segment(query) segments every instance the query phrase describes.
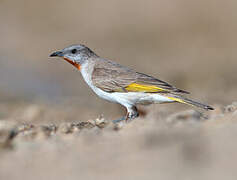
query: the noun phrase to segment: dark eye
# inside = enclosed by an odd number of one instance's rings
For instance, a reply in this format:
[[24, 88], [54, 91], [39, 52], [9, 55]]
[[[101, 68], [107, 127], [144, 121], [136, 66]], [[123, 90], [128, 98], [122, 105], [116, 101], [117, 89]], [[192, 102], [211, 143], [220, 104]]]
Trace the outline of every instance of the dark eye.
[[77, 51], [77, 49], [72, 49], [71, 52], [73, 54], [75, 54]]

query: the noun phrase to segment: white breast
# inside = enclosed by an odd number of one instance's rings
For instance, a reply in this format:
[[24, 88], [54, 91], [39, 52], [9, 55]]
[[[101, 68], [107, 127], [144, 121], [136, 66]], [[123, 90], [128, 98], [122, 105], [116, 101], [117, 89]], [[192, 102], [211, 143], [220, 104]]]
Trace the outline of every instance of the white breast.
[[91, 77], [92, 76], [93, 68], [94, 65], [92, 64], [90, 64], [90, 67], [88, 63], [84, 63], [81, 67], [81, 73], [85, 81], [94, 92], [100, 97], [109, 101], [116, 102], [118, 101], [113, 97], [114, 96], [110, 93], [108, 93], [100, 89], [93, 85]]

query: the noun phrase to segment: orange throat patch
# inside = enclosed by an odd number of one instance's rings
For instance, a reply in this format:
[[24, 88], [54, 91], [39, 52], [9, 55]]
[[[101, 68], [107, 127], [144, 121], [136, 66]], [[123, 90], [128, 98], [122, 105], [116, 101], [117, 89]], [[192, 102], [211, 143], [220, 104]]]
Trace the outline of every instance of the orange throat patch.
[[80, 70], [80, 64], [78, 64], [69, 59], [64, 57], [64, 61], [65, 60], [71, 64], [79, 70]]

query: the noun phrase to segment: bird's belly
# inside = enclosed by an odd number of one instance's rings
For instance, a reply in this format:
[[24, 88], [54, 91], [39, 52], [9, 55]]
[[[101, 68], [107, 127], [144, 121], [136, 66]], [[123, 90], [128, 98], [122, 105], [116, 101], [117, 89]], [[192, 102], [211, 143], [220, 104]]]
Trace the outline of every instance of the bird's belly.
[[92, 90], [100, 97], [106, 100], [113, 102], [119, 103], [115, 97], [114, 97], [112, 93], [109, 93], [102, 90], [98, 88], [93, 87]]
[[166, 97], [155, 93], [144, 93], [130, 92], [126, 93], [116, 92], [117, 93], [112, 93], [114, 97], [117, 101], [123, 102], [131, 104], [146, 104], [161, 103], [172, 102], [174, 101]]
[[97, 88], [92, 88], [95, 93], [100, 97], [109, 101], [121, 104], [126, 106], [129, 105], [131, 106], [136, 104], [140, 104], [147, 105], [155, 103], [163, 103], [172, 102], [174, 101], [166, 97], [158, 94], [152, 93], [141, 93], [133, 92], [123, 93], [119, 92], [109, 93]]

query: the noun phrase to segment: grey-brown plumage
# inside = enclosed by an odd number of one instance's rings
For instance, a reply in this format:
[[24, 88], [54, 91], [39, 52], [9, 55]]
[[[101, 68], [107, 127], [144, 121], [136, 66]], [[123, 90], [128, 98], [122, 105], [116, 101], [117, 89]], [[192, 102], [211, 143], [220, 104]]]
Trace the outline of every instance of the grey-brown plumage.
[[165, 82], [148, 75], [141, 73], [135, 71], [131, 69], [111, 61], [103, 59], [97, 59], [95, 63], [94, 69], [92, 75], [92, 81], [95, 86], [107, 92], [127, 92], [126, 87], [132, 83], [136, 83], [146, 85], [152, 85], [165, 90], [163, 91], [159, 91], [159, 93], [165, 93], [170, 92], [168, 93], [183, 94], [189, 94], [189, 92], [182, 90], [179, 89]]

